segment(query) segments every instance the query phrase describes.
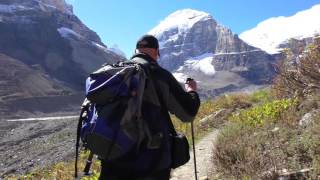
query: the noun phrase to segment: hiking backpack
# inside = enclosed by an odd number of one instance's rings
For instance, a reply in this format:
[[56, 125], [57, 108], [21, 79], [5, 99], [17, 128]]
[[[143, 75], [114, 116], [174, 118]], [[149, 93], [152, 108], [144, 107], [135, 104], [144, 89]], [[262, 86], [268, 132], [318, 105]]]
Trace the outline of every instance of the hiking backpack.
[[75, 176], [77, 177], [77, 159], [78, 159], [80, 139], [83, 143], [83, 146], [91, 151], [91, 159], [93, 154], [95, 154], [101, 159], [112, 161], [120, 158], [135, 148], [138, 149], [145, 136], [145, 126], [143, 121], [141, 118], [141, 107], [146, 78], [146, 74], [143, 68], [139, 64], [131, 62], [119, 62], [121, 63], [111, 65], [107, 64], [98, 70], [90, 74], [86, 81], [86, 98], [82, 106], [77, 129], [76, 152], [76, 161], [75, 166], [76, 172]]

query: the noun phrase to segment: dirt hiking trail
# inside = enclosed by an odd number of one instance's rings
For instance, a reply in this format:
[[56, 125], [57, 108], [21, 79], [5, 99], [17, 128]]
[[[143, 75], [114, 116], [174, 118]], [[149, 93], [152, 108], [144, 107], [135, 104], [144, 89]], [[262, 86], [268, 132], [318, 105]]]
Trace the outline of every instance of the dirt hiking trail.
[[[211, 157], [212, 155], [213, 145], [215, 141], [218, 134], [218, 130], [216, 129], [215, 129], [199, 141], [196, 145], [196, 155], [197, 165], [198, 179], [200, 180], [204, 180], [208, 175], [212, 169]], [[169, 180], [193, 180], [195, 179], [194, 174], [194, 164], [192, 148], [191, 147], [190, 158], [190, 159], [188, 163], [174, 170], [171, 174], [171, 179]]]

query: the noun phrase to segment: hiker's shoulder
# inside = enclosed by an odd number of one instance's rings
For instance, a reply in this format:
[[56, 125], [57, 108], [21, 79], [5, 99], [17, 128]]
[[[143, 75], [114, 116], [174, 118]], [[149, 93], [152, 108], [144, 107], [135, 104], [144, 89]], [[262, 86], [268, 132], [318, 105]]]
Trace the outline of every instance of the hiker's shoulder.
[[149, 56], [145, 54], [141, 53], [136, 53], [138, 54], [133, 55], [130, 60], [131, 61], [147, 67], [151, 70], [152, 73], [161, 74], [165, 76], [168, 75], [170, 76], [171, 74], [170, 72], [163, 68], [155, 61]]
[[144, 66], [148, 67], [148, 68], [150, 72], [153, 76], [154, 80], [159, 80], [166, 84], [173, 85], [179, 85], [172, 73], [166, 69], [162, 67], [155, 61], [149, 56], [145, 54], [141, 53], [138, 53], [133, 56], [132, 55], [131, 61], [135, 62]]
[[133, 55], [130, 59], [130, 61], [140, 64], [145, 65], [152, 63], [152, 58], [146, 54], [142, 53], [137, 53]]

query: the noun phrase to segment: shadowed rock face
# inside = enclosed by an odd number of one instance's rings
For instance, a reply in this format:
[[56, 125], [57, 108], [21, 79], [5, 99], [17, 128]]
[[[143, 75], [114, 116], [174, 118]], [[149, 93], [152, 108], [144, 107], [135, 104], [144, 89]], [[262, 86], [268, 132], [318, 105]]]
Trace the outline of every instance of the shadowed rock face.
[[269, 84], [274, 76], [275, 72], [274, 73], [274, 68], [272, 63], [274, 62], [274, 57], [262, 51], [249, 51], [244, 53], [236, 54], [232, 54], [218, 55], [214, 56], [212, 63], [214, 64], [216, 71], [223, 71], [221, 70], [233, 72], [238, 74], [250, 82], [254, 84]]
[[[72, 7], [63, 0], [1, 0], [0, 5], [0, 63], [8, 65], [6, 71], [0, 71], [0, 77], [5, 77], [5, 83], [11, 85], [11, 95], [7, 98], [9, 91], [5, 86], [0, 85], [0, 91], [7, 95], [0, 94], [1, 101], [4, 103], [25, 98], [68, 95], [79, 94], [78, 91], [83, 91], [85, 80], [89, 73], [93, 71], [105, 63], [112, 63], [125, 59], [106, 49], [98, 35], [83, 24], [72, 12]], [[7, 75], [11, 72], [19, 72], [12, 76]], [[25, 89], [22, 93], [21, 89]], [[31, 87], [26, 89], [24, 87]]]
[[1, 79], [0, 88], [0, 96], [2, 101], [14, 99], [19, 97], [24, 98], [36, 96], [57, 95], [61, 94], [63, 90], [67, 91], [67, 89], [54, 82], [49, 76], [45, 76], [41, 69], [35, 70], [39, 67], [31, 67], [24, 64], [18, 60], [9, 57], [3, 54], [0, 54], [0, 69], [1, 73], [0, 75]]

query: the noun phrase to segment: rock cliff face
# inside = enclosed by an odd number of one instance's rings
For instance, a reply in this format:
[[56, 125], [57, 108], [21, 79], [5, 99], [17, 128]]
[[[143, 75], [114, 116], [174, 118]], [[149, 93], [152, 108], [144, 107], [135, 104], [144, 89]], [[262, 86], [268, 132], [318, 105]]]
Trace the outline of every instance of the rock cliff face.
[[[83, 94], [84, 85], [85, 79], [88, 74], [106, 62], [111, 63], [125, 59], [108, 50], [106, 46], [102, 43], [98, 35], [83, 24], [72, 12], [72, 7], [63, 0], [1, 0], [0, 5], [0, 63], [5, 69], [0, 72], [1, 81], [0, 88], [0, 103], [5, 104], [1, 106], [9, 107], [10, 105], [27, 98], [30, 102], [33, 98], [39, 98], [44, 97], [48, 98], [48, 105], [44, 101], [43, 106], [49, 105], [53, 99], [63, 95], [67, 99], [76, 94]], [[80, 103], [82, 96], [79, 100], [73, 104]], [[7, 84], [12, 86], [12, 88], [8, 88]], [[34, 109], [34, 111], [41, 111], [41, 107], [39, 110]], [[62, 102], [61, 107], [66, 106]], [[9, 112], [13, 109], [8, 109]]]
[[215, 89], [229, 89], [228, 87], [242, 88], [250, 85], [259, 84], [264, 84], [269, 83], [275, 73], [271, 65], [274, 61], [274, 58], [263, 51], [247, 44], [240, 39], [231, 30], [216, 22], [211, 15], [207, 13], [188, 9], [175, 12], [169, 16], [148, 33], [155, 35], [159, 39], [161, 56], [160, 63], [162, 66], [174, 73], [177, 79], [182, 82], [188, 75], [198, 79], [203, 92], [208, 91], [212, 92]]
[[41, 3], [46, 4], [56, 8], [61, 11], [65, 13], [73, 14], [73, 7], [65, 2], [65, 0], [37, 0], [41, 2], [39, 3], [43, 2]]

